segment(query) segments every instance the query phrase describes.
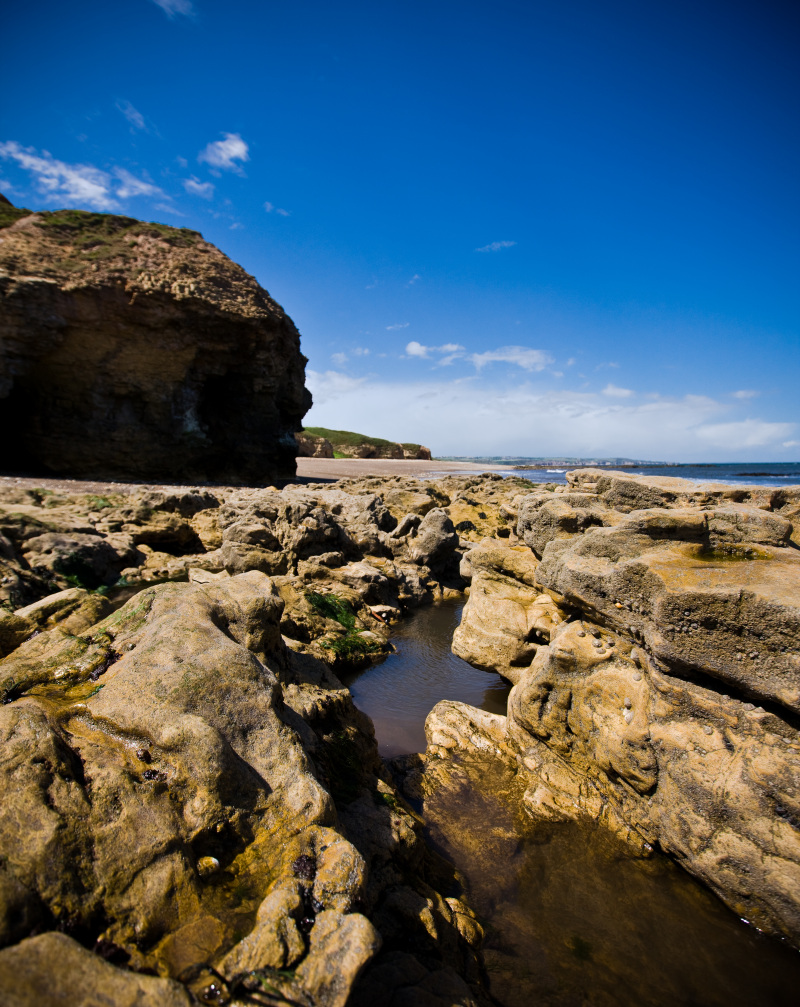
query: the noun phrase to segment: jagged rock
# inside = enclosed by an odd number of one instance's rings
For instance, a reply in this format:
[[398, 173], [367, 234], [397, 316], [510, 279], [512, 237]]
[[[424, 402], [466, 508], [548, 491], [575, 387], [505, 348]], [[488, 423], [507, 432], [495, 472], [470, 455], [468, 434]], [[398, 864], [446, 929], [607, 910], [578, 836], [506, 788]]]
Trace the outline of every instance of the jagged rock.
[[654, 655], [674, 668], [713, 676], [753, 697], [775, 701], [800, 711], [800, 554], [786, 547], [793, 527], [784, 518], [746, 506], [697, 510], [685, 508], [634, 511], [612, 528], [592, 529], [576, 540], [549, 544], [536, 574], [541, 584], [561, 594], [567, 603], [621, 632], [644, 641]]
[[297, 457], [309, 457], [334, 458], [334, 450], [332, 444], [325, 438], [312, 435], [302, 431], [295, 433], [295, 438], [297, 446]]
[[575, 621], [558, 629], [550, 646], [541, 648], [530, 669], [523, 673], [509, 700], [508, 737], [516, 746], [529, 784], [526, 802], [532, 813], [558, 818], [586, 815], [601, 821], [636, 845], [657, 844], [709, 885], [738, 913], [762, 928], [796, 939], [800, 933], [800, 741], [792, 724], [779, 715], [757, 710], [741, 699], [670, 675], [658, 662], [617, 635]]
[[[9, 490], [0, 509], [4, 568], [35, 594], [28, 604], [0, 611], [0, 637], [8, 654], [0, 663], [0, 739], [5, 757], [0, 772], [0, 846], [9, 856], [0, 866], [0, 946], [21, 941], [34, 930], [62, 926], [119, 962], [177, 979], [205, 1001], [223, 984], [235, 1003], [269, 989], [304, 1007], [365, 1003], [388, 973], [401, 976], [404, 996], [437, 1005], [484, 1003], [476, 950], [482, 932], [463, 901], [440, 894], [454, 882], [446, 867], [432, 868], [419, 821], [384, 779], [370, 725], [329, 669], [349, 663], [323, 644], [347, 638], [377, 656], [390, 650], [388, 622], [441, 590], [432, 577], [458, 560], [457, 539], [441, 511], [409, 528], [396, 559], [387, 543], [397, 520], [365, 480], [348, 492], [327, 487], [173, 492], [144, 490], [91, 499]], [[126, 542], [133, 564], [105, 596], [65, 585], [54, 560], [47, 577], [32, 574], [27, 556], [42, 570], [42, 536], [54, 536], [120, 558]], [[86, 973], [86, 1002], [119, 969], [97, 958], [103, 974]], [[310, 598], [335, 594], [334, 618], [319, 613]], [[282, 571], [272, 579], [253, 567], [274, 564]], [[158, 576], [187, 582], [146, 586]], [[130, 974], [121, 971], [120, 1002]]]
[[85, 1007], [154, 1007], [190, 1007], [192, 1000], [185, 988], [172, 980], [119, 969], [86, 949], [65, 934], [51, 932], [30, 938], [13, 947], [0, 951], [0, 985], [3, 989], [4, 1002], [10, 1007], [68, 1007], [78, 1002]]
[[459, 544], [458, 536], [448, 514], [440, 508], [434, 508], [425, 515], [408, 544], [408, 556], [412, 563], [426, 566], [435, 572], [448, 574], [455, 566], [457, 570], [456, 549]]
[[217, 479], [261, 483], [295, 473], [295, 432], [310, 404], [297, 330], [278, 304], [243, 270], [194, 232], [112, 215], [68, 210], [26, 215], [4, 228], [0, 253], [0, 423], [18, 432], [0, 445], [2, 467], [108, 477]]
[[479, 668], [497, 671], [510, 681], [517, 681], [521, 670], [530, 665], [538, 647], [544, 641], [549, 641], [551, 632], [563, 619], [551, 597], [536, 589], [536, 559], [527, 548], [514, 548], [488, 538], [465, 554], [461, 567], [462, 576], [471, 581], [470, 594], [452, 643], [453, 653]]

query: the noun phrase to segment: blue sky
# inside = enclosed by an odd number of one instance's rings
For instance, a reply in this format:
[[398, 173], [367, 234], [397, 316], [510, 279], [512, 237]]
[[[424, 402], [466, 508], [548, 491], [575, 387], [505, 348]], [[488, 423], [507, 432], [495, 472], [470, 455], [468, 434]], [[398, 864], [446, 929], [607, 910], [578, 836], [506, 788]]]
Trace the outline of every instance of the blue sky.
[[315, 404], [305, 422], [426, 443], [438, 454], [615, 455], [672, 460], [797, 460], [800, 456], [800, 244], [799, 8], [785, 3], [587, 0], [346, 3], [191, 0], [80, 0], [75, 4], [18, 0], [5, 8], [0, 133], [0, 190], [19, 206], [103, 209], [195, 228], [256, 276], [299, 325]]

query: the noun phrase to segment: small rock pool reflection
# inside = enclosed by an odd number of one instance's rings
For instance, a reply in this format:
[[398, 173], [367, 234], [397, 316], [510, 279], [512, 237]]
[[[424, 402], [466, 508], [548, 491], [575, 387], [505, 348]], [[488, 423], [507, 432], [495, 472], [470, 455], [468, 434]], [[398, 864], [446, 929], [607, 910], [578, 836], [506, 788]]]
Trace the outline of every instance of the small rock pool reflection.
[[352, 693], [355, 705], [373, 719], [380, 755], [387, 758], [424, 751], [426, 746], [424, 723], [429, 711], [441, 700], [456, 700], [495, 713], [505, 714], [511, 686], [497, 674], [480, 671], [454, 655], [450, 649], [453, 634], [460, 621], [464, 602], [455, 600], [423, 608], [392, 628], [392, 642], [397, 651], [366, 670], [341, 677]]
[[[485, 928], [484, 954], [490, 995], [500, 1007], [771, 1007], [800, 1004], [800, 953], [744, 924], [711, 893], [663, 855], [638, 860], [606, 830], [569, 823], [534, 823], [522, 812], [519, 780], [497, 761], [477, 758], [446, 778], [423, 804], [428, 840], [461, 872], [469, 897]], [[450, 643], [464, 603], [448, 602], [418, 611], [395, 629], [392, 638], [398, 653], [347, 680], [357, 706], [372, 717], [381, 754], [386, 758], [425, 750], [424, 720], [435, 704], [449, 698], [505, 715], [509, 685], [496, 675], [478, 671], [450, 653]]]

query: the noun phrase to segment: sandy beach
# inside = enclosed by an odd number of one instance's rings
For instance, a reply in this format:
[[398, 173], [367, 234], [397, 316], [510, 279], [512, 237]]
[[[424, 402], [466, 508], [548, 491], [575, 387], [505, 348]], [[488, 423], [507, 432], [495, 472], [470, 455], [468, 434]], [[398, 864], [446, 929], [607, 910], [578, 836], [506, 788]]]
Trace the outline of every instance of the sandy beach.
[[[349, 479], [370, 476], [390, 477], [395, 476], [426, 478], [450, 474], [468, 474], [507, 470], [510, 466], [428, 460], [358, 459], [297, 458], [297, 483], [330, 482], [345, 478]], [[96, 479], [75, 479], [41, 476], [0, 475], [0, 488], [15, 486], [25, 488], [39, 488], [66, 493], [124, 493], [147, 487], [168, 489], [197, 487], [198, 483], [175, 483], [108, 481]], [[225, 487], [223, 483], [203, 483], [204, 488]]]

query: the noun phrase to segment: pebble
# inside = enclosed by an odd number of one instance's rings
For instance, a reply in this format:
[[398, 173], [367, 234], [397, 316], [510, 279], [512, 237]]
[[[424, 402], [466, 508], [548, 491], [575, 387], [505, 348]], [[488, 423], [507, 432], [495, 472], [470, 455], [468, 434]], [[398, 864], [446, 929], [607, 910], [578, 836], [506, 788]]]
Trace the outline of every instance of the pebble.
[[624, 719], [627, 724], [630, 724], [632, 721], [634, 716], [632, 711], [629, 710], [624, 713]]
[[601, 648], [603, 647], [603, 643], [599, 640], [595, 640], [593, 644], [596, 648]]
[[704, 734], [709, 735], [713, 733], [713, 729], [710, 725], [705, 725], [703, 728]]
[[585, 637], [586, 635], [585, 631], [584, 630], [580, 630], [577, 632], [577, 636], [580, 637]]
[[220, 866], [218, 859], [212, 856], [206, 856], [198, 859], [197, 864], [197, 870], [201, 877], [207, 877], [216, 872]]
[[743, 709], [747, 711], [751, 711], [755, 709], [754, 704], [748, 702], [743, 704]]
[[637, 671], [638, 672], [634, 672], [632, 677], [634, 681], [638, 682], [641, 681], [642, 677], [641, 673]]
[[624, 706], [629, 710], [632, 706], [632, 700], [628, 697], [627, 696], [624, 700]]

